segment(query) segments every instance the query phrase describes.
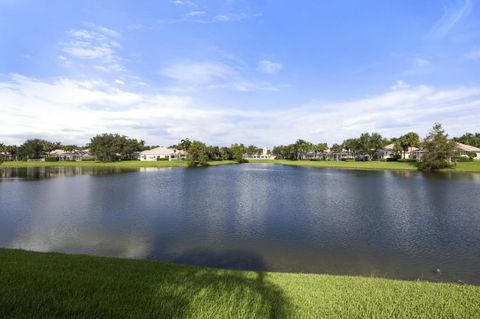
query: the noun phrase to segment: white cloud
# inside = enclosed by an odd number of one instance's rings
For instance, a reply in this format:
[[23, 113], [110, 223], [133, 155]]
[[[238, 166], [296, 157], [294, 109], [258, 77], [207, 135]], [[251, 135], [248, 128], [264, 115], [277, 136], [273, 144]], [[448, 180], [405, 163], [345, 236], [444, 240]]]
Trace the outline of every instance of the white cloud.
[[430, 61], [423, 58], [416, 57], [418, 58], [413, 59], [413, 62], [414, 66], [421, 68], [430, 66]]
[[204, 11], [192, 11], [188, 13], [187, 12], [187, 16], [191, 17], [202, 16], [206, 14], [206, 12]]
[[191, 1], [181, 0], [173, 0], [169, 2], [171, 3], [178, 6], [193, 6], [193, 7], [197, 5], [195, 3]]
[[251, 80], [246, 79], [244, 75], [244, 67], [238, 64], [214, 61], [184, 61], [182, 62], [177, 62], [166, 67], [161, 70], [160, 74], [175, 81], [183, 90], [188, 89], [202, 88], [207, 89], [217, 89], [221, 88], [239, 91], [268, 90], [278, 90], [276, 87], [266, 82]]
[[444, 37], [449, 34], [452, 29], [464, 18], [470, 14], [473, 5], [471, 0], [458, 0], [456, 1], [450, 1], [444, 8], [444, 12], [442, 16], [438, 19], [433, 27], [429, 32], [428, 37], [434, 39], [439, 39]]
[[107, 72], [125, 72], [126, 68], [120, 63], [123, 59], [119, 57], [118, 50], [122, 47], [117, 40], [121, 37], [120, 33], [111, 29], [102, 26], [90, 25], [90, 29], [75, 29], [67, 31], [68, 40], [60, 42], [60, 47], [65, 55], [58, 56], [62, 63], [72, 65], [72, 59], [79, 61], [83, 60], [92, 61], [97, 64], [92, 67]]
[[85, 143], [95, 134], [106, 132], [116, 132], [145, 140], [151, 144], [170, 145], [185, 137], [200, 139], [212, 144], [224, 145], [233, 142], [254, 143], [258, 145], [272, 145], [292, 142], [298, 138], [305, 138], [314, 142], [340, 142], [347, 137], [354, 137], [365, 131], [377, 131], [386, 136], [396, 136], [412, 130], [424, 135], [435, 121], [442, 122], [449, 133], [454, 135], [469, 131], [480, 131], [480, 87], [464, 87], [440, 90], [433, 87], [397, 85], [400, 89], [392, 90], [367, 98], [329, 103], [316, 102], [281, 110], [256, 111], [226, 108], [218, 105], [215, 109], [199, 107], [201, 101], [191, 96], [171, 94], [152, 94], [130, 91], [102, 81], [78, 81], [66, 78], [49, 81], [12, 75], [0, 83], [0, 134], [4, 143], [22, 143], [26, 138], [41, 137], [69, 143]]
[[410, 86], [405, 82], [401, 80], [399, 80], [390, 88], [393, 90], [397, 90], [408, 89]]
[[283, 69], [283, 65], [279, 63], [274, 62], [267, 60], [262, 60], [258, 62], [257, 68], [260, 72], [268, 74], [275, 74], [279, 72]]

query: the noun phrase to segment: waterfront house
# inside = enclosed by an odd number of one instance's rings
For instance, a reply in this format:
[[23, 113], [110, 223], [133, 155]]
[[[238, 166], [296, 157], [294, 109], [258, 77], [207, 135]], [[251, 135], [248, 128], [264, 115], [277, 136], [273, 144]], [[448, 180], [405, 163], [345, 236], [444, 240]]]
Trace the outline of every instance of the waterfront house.
[[473, 146], [460, 143], [456, 142], [456, 155], [460, 157], [469, 157], [469, 153], [475, 154], [475, 159], [480, 159], [480, 148], [478, 148]]
[[88, 151], [89, 150], [78, 150], [66, 151], [62, 149], [57, 149], [53, 151], [52, 151], [47, 154], [47, 157], [52, 157], [57, 158], [61, 161], [80, 161], [86, 159], [90, 159], [91, 157]]
[[401, 158], [410, 159], [415, 159], [415, 155], [419, 150], [419, 148], [415, 147], [410, 147], [405, 151], [396, 149], [394, 143], [393, 143], [386, 145], [383, 149], [378, 151], [378, 159], [385, 160], [392, 159], [400, 156]]
[[186, 154], [184, 151], [175, 149], [173, 148], [157, 147], [152, 149], [144, 151], [139, 154], [139, 159], [142, 161], [148, 161], [167, 160], [171, 161], [172, 160], [182, 160], [186, 158]]
[[272, 155], [271, 154], [265, 146], [264, 148], [263, 146], [261, 154], [260, 152], [256, 154], [244, 154], [243, 157], [245, 159], [275, 159], [276, 157]]

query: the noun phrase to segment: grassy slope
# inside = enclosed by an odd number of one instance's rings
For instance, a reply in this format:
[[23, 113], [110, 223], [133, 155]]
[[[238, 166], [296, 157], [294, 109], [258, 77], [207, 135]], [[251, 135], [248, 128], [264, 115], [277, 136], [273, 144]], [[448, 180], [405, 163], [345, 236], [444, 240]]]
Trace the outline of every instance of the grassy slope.
[[[415, 163], [401, 162], [371, 161], [362, 162], [348, 161], [310, 161], [272, 160], [250, 160], [251, 163], [269, 163], [299, 166], [315, 167], [320, 168], [337, 168], [344, 169], [367, 170], [417, 170]], [[441, 171], [450, 171], [473, 172], [480, 172], [480, 161], [475, 161], [473, 162], [461, 162], [457, 163], [457, 168], [453, 169], [446, 169]]]
[[166, 264], [154, 261], [131, 260], [50, 253], [37, 253], [0, 248], [0, 317], [30, 318], [50, 317], [105, 318], [114, 317], [135, 318], [339, 318], [480, 318], [480, 287], [463, 285], [400, 281], [372, 278], [277, 273], [245, 272]]
[[[129, 161], [107, 162], [85, 161], [78, 162], [74, 161], [45, 162], [35, 162], [13, 161], [7, 161], [0, 165], [1, 168], [14, 167], [44, 167], [48, 166], [53, 167], [67, 166], [78, 167], [108, 167], [131, 168], [154, 167], [187, 167], [187, 161]], [[211, 165], [235, 164], [235, 161], [213, 161], [208, 163]]]
[[[280, 160], [250, 160], [249, 163], [266, 163], [323, 168], [332, 168], [362, 170], [415, 170], [417, 169], [414, 163], [391, 162], [376, 161], [364, 162], [328, 161], [302, 161]], [[17, 162], [8, 161], [0, 164], [0, 168], [17, 167], [40, 167], [51, 166], [55, 167], [64, 166], [87, 167], [107, 167], [130, 168], [155, 167], [187, 167], [187, 161], [132, 161], [110, 162], [97, 162], [93, 161], [77, 162], [70, 162], [66, 161], [56, 162], [25, 162], [21, 161]], [[465, 162], [457, 163], [457, 168], [442, 170], [445, 171], [474, 172], [480, 172], [480, 160], [473, 162]], [[238, 162], [232, 161], [211, 161], [210, 165], [236, 164]]]

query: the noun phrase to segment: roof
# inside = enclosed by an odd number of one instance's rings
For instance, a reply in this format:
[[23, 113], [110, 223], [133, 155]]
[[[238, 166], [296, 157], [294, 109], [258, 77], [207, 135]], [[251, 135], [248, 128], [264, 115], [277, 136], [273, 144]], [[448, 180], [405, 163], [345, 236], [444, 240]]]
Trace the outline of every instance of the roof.
[[167, 155], [178, 154], [182, 154], [185, 152], [173, 148], [157, 147], [155, 148], [141, 152], [140, 155]]
[[456, 142], [456, 145], [457, 149], [467, 152], [480, 152], [480, 148], [475, 147], [473, 146], [460, 143]]
[[[387, 145], [383, 148], [386, 150], [393, 151], [395, 149], [395, 145], [396, 144], [392, 143]], [[409, 147], [407, 151], [409, 152], [413, 152], [418, 150], [418, 148], [416, 147]]]
[[52, 151], [48, 154], [53, 155], [62, 155], [67, 153], [69, 153], [61, 149], [57, 149]]

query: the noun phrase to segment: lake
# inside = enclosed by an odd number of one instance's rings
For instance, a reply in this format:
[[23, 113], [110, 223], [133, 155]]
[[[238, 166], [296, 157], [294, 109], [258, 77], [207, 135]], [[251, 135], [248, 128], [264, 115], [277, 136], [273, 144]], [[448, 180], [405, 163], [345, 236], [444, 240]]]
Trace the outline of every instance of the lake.
[[238, 269], [375, 276], [404, 279], [421, 279], [435, 281], [461, 281], [480, 285], [480, 174], [445, 173], [427, 174], [411, 171], [360, 171], [307, 168], [268, 164], [245, 164], [200, 168], [140, 169], [136, 170], [79, 168], [24, 168], [0, 170], [0, 247], [134, 258], [156, 259], [161, 261]]

